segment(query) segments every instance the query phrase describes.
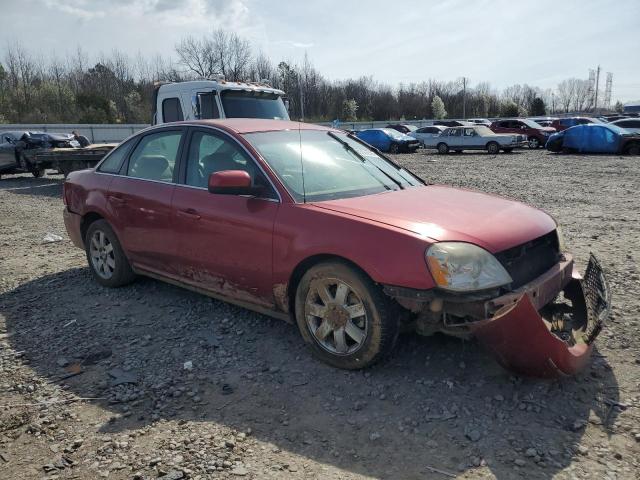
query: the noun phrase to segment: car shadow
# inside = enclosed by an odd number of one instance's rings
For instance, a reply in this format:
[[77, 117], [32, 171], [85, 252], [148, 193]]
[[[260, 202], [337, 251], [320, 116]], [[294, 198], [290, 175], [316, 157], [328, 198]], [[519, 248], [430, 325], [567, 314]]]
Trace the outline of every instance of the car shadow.
[[54, 174], [38, 178], [34, 178], [31, 174], [17, 174], [8, 176], [3, 175], [0, 181], [0, 192], [5, 191], [20, 195], [39, 196], [58, 198], [62, 198], [62, 188], [64, 181], [64, 177], [58, 174]]
[[[586, 424], [595, 423], [608, 433], [618, 414], [619, 391], [616, 379], [605, 357], [596, 351], [590, 368], [576, 377], [552, 381], [518, 378], [503, 370], [475, 343], [437, 335], [426, 338], [406, 334], [390, 359], [364, 371], [340, 371], [314, 360], [305, 348], [294, 326], [153, 280], [143, 279], [121, 289], [106, 289], [93, 282], [87, 268], [76, 268], [36, 279], [0, 295], [0, 314], [5, 317], [11, 345], [38, 375], [80, 397], [104, 397], [93, 403], [114, 414], [112, 420], [99, 427], [102, 432], [130, 432], [164, 420], [213, 423], [243, 430], [252, 429], [251, 435], [282, 450], [355, 473], [378, 478], [435, 478], [433, 468], [456, 474], [487, 467], [496, 478], [548, 478], [574, 461]], [[63, 364], [77, 365], [82, 373], [70, 377]]]

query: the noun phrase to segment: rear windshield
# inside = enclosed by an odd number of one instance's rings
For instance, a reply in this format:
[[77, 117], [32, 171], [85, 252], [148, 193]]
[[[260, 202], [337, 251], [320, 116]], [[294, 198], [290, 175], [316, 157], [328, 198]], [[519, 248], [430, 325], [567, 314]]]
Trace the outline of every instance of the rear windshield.
[[288, 120], [289, 118], [285, 105], [280, 96], [275, 94], [260, 92], [248, 92], [242, 91], [226, 90], [221, 93], [221, 97], [225, 115], [228, 118], [262, 118], [269, 119]]

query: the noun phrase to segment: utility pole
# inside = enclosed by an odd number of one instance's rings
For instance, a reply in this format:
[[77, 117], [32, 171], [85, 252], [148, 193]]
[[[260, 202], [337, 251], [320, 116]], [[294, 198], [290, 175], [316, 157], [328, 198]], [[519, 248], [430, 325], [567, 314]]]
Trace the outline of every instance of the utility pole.
[[302, 82], [299, 75], [299, 83], [300, 99], [300, 103], [301, 121], [304, 122], [304, 90]]
[[600, 70], [601, 70], [599, 64], [596, 70], [596, 82], [595, 86], [594, 107], [594, 112], [597, 112], [598, 104], [598, 95]]
[[462, 120], [466, 119], [466, 90], [467, 80], [469, 80], [465, 77], [462, 77], [463, 91], [463, 113]]

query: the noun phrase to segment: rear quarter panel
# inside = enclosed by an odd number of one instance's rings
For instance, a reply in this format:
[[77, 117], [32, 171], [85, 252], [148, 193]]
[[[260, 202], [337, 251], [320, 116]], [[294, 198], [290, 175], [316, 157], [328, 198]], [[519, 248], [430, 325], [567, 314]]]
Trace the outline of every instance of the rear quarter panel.
[[108, 219], [108, 212], [106, 208], [106, 195], [113, 176], [104, 174], [98, 174], [92, 169], [71, 172], [64, 183], [64, 196], [67, 207], [72, 212], [83, 216], [92, 212], [96, 213]]

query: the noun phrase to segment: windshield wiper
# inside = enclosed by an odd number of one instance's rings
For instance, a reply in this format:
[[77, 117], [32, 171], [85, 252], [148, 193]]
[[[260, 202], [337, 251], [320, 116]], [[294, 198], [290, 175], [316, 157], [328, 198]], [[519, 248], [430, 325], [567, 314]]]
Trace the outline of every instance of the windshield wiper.
[[399, 189], [404, 189], [401, 182], [395, 179], [381, 168], [373, 162], [367, 161], [365, 157], [360, 154], [356, 149], [347, 142], [342, 139], [336, 134], [334, 132], [328, 131], [327, 134], [335, 140], [342, 144], [345, 149], [353, 154], [357, 158], [364, 163], [373, 165], [376, 168], [397, 185]]

